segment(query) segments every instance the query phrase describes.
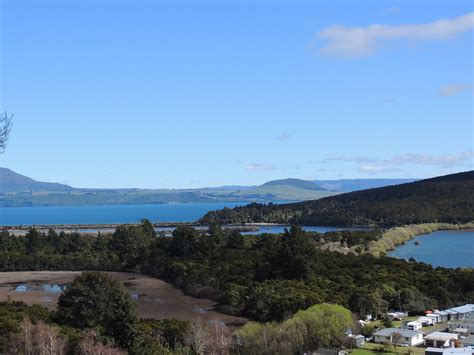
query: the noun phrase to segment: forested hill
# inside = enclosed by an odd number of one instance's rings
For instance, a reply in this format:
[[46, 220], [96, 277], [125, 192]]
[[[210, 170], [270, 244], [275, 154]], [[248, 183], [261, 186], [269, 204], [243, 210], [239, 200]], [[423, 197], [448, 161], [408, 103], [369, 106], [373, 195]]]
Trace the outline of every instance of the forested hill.
[[293, 223], [304, 225], [330, 225], [334, 226], [367, 225], [390, 226], [429, 222], [463, 223], [474, 221], [474, 171], [468, 171], [404, 184], [347, 193], [316, 200], [297, 203], [276, 205], [271, 203], [267, 205], [254, 203], [246, 206], [209, 212], [199, 221], [203, 224], [217, 222], [222, 224], [241, 223], [255, 223], [260, 222], [288, 224]]

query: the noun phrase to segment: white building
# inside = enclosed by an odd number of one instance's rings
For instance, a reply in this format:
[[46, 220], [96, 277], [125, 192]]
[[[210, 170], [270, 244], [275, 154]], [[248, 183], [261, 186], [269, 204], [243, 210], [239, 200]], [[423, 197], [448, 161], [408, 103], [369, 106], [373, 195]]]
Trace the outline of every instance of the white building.
[[441, 316], [437, 314], [433, 313], [430, 313], [425, 315], [426, 318], [431, 318], [433, 320], [433, 324], [440, 322], [441, 322]]
[[468, 333], [473, 334], [474, 334], [474, 317], [473, 319], [472, 317], [467, 319], [458, 321], [450, 321], [448, 327], [449, 327], [449, 331], [454, 332], [455, 329], [464, 328], [462, 329], [467, 329]]
[[474, 304], [464, 304], [466, 305], [450, 308], [442, 311], [436, 310], [432, 313], [441, 319], [438, 321], [444, 322], [452, 320], [460, 320], [465, 319], [471, 316], [474, 316]]
[[427, 347], [441, 348], [442, 347], [448, 347], [450, 346], [452, 341], [457, 340], [459, 339], [459, 335], [454, 333], [451, 333], [435, 331], [435, 332], [429, 334], [424, 337], [425, 345]]
[[399, 345], [404, 345], [415, 346], [419, 345], [423, 343], [423, 337], [421, 332], [415, 330], [411, 330], [396, 328], [386, 328], [379, 331], [374, 334], [374, 342], [379, 343], [384, 343], [388, 342], [392, 343], [396, 343]]
[[425, 355], [473, 355], [473, 348], [469, 346], [468, 347], [456, 348], [452, 347], [446, 348], [437, 348], [429, 347], [425, 349]]

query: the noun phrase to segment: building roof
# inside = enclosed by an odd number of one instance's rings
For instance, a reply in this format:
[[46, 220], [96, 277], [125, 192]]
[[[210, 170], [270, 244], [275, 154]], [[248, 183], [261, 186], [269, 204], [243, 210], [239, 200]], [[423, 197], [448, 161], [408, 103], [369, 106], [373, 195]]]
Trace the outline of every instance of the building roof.
[[448, 310], [454, 311], [458, 313], [466, 313], [473, 312], [474, 310], [474, 304], [466, 304], [466, 305], [455, 307]]
[[450, 308], [443, 311], [438, 311], [434, 313], [442, 315], [455, 314], [464, 314], [472, 312], [474, 312], [474, 304], [464, 304], [466, 305]]
[[465, 347], [459, 348], [439, 348], [429, 347], [425, 349], [425, 353], [437, 353], [445, 355], [454, 354], [460, 355], [461, 354], [472, 354], [473, 349], [469, 346]]
[[409, 330], [397, 328], [385, 328], [375, 333], [374, 335], [383, 336], [389, 336], [395, 333], [398, 333], [405, 337], [413, 337], [419, 334], [421, 334], [421, 332], [413, 330]]
[[474, 335], [470, 335], [468, 336], [460, 339], [461, 344], [466, 345], [474, 345]]
[[442, 332], [436, 331], [429, 334], [424, 337], [425, 340], [439, 340], [446, 341], [452, 339], [456, 339], [458, 338], [458, 334], [452, 333]]
[[453, 309], [448, 309], [444, 311], [449, 314], [455, 314], [462, 313], [458, 311]]

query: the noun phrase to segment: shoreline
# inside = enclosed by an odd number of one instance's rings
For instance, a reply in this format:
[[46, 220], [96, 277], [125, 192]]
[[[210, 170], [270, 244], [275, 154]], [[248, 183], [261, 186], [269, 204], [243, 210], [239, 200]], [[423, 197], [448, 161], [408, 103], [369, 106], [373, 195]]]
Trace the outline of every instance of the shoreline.
[[468, 231], [474, 229], [474, 222], [470, 222], [465, 224], [434, 223], [415, 224], [391, 228], [385, 231], [382, 235], [381, 239], [370, 243], [366, 252], [374, 256], [378, 257], [387, 255], [388, 252], [395, 250], [395, 248], [420, 235], [428, 235], [435, 231], [450, 230]]
[[[29, 230], [34, 229], [40, 232], [47, 232], [52, 229], [57, 233], [79, 233], [85, 235], [97, 236], [99, 233], [108, 234], [113, 234], [118, 227], [123, 226], [137, 226], [141, 223], [115, 223], [113, 224], [52, 224], [9, 226], [0, 226], [0, 231], [4, 230], [16, 236], [21, 236], [26, 234]], [[199, 231], [205, 231], [210, 227], [192, 222], [161, 222], [157, 223], [151, 223], [157, 233], [164, 232], [170, 234], [176, 228], [184, 226], [189, 226], [194, 228]], [[260, 231], [260, 226], [254, 225], [225, 225], [221, 228], [228, 230], [236, 230], [240, 232], [256, 232]]]
[[[217, 310], [218, 302], [205, 298], [199, 298], [188, 295], [172, 284], [162, 279], [144, 274], [118, 271], [102, 271], [119, 280], [125, 286], [137, 305], [138, 313], [141, 318], [152, 318], [156, 319], [175, 318], [186, 321], [191, 321], [195, 318], [200, 318], [210, 321], [222, 321], [232, 327], [239, 327], [247, 322], [246, 318], [223, 313]], [[58, 271], [8, 271], [0, 273], [0, 301], [4, 302], [8, 300], [22, 301], [30, 305], [38, 304], [52, 310], [56, 309], [58, 299], [62, 291], [62, 286], [70, 284], [74, 278], [80, 275], [83, 271]], [[60, 286], [60, 289], [51, 289], [44, 286]], [[18, 286], [26, 286], [20, 291], [16, 290]]]

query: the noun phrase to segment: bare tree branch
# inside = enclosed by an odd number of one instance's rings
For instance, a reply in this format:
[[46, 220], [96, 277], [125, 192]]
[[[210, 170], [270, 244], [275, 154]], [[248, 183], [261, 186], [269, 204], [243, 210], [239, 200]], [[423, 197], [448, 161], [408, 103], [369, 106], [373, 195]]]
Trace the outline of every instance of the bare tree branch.
[[5, 151], [10, 132], [12, 125], [13, 119], [13, 115], [9, 116], [8, 115], [6, 111], [5, 110], [3, 117], [0, 117], [0, 154], [1, 154]]

